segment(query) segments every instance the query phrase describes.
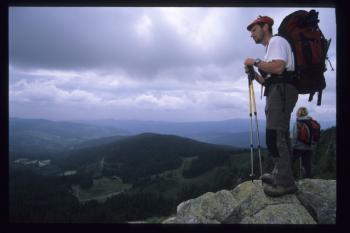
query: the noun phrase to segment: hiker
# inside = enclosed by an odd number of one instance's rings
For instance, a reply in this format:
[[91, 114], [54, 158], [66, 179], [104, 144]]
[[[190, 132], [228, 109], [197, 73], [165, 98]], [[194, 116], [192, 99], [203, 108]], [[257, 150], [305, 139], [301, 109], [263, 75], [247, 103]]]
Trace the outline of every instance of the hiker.
[[[313, 149], [313, 144], [310, 137], [310, 131], [309, 127], [307, 130], [309, 135], [303, 136], [306, 134], [301, 135], [302, 127], [303, 122], [310, 121], [313, 119], [308, 115], [308, 110], [304, 107], [300, 107], [296, 113], [297, 118], [295, 123], [294, 124], [292, 132], [292, 146], [293, 150], [292, 159], [292, 166], [298, 158], [301, 158], [303, 169], [304, 167], [305, 173], [304, 177], [307, 178], [311, 178], [311, 160]], [[300, 138], [304, 136], [305, 138], [306, 136], [306, 139]], [[318, 130], [317, 135], [319, 132]], [[319, 129], [319, 124], [318, 127]]]
[[260, 177], [264, 183], [264, 193], [272, 197], [276, 197], [296, 192], [297, 188], [295, 184], [291, 166], [291, 147], [289, 133], [289, 129], [291, 114], [298, 98], [298, 91], [289, 75], [294, 69], [294, 59], [291, 47], [287, 40], [279, 36], [273, 36], [272, 31], [273, 19], [267, 16], [260, 16], [254, 21], [248, 25], [247, 30], [251, 32], [251, 36], [257, 44], [262, 44], [266, 49], [265, 57], [262, 59], [247, 58], [244, 62], [246, 74], [249, 72], [248, 66], [254, 66], [258, 68], [261, 75], [254, 71], [256, 81], [265, 86], [264, 96], [266, 96], [266, 104], [265, 108], [266, 122], [266, 142], [269, 153], [272, 157], [274, 164], [274, 168], [271, 174], [264, 174]]

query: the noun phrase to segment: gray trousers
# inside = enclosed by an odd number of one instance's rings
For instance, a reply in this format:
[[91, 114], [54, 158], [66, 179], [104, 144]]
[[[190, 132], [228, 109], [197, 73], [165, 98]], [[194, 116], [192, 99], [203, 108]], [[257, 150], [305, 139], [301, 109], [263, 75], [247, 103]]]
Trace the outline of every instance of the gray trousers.
[[276, 84], [272, 84], [269, 88], [269, 92], [266, 98], [266, 105], [265, 109], [266, 119], [266, 144], [274, 162], [274, 168], [272, 174], [274, 177], [274, 181], [275, 185], [286, 186], [294, 185], [294, 179], [292, 171], [291, 157], [292, 153], [291, 148], [291, 144], [289, 134], [289, 129], [291, 114], [298, 98], [298, 91], [293, 85], [287, 84], [280, 83]]

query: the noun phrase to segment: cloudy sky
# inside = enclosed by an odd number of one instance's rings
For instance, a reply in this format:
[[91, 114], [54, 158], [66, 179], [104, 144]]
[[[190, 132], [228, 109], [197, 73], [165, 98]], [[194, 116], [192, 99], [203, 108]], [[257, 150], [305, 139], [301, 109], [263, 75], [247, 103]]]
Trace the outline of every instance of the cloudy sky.
[[[54, 120], [98, 119], [103, 118], [173, 121], [207, 121], [249, 117], [248, 86], [243, 64], [246, 57], [256, 58], [264, 56], [264, 46], [255, 44], [245, 27], [259, 15], [267, 15], [274, 18], [275, 22], [273, 29], [275, 34], [283, 18], [299, 8], [236, 8], [224, 7], [220, 8], [124, 7], [10, 7], [9, 12], [9, 85], [10, 117], [43, 118]], [[323, 94], [322, 105], [316, 107], [316, 98], [312, 103], [307, 102], [308, 95], [300, 95], [297, 107], [306, 105], [310, 110], [310, 115], [321, 120], [336, 120], [336, 71], [332, 71], [327, 63], [328, 70], [325, 74], [327, 87]], [[331, 38], [332, 42], [328, 54], [334, 68], [336, 67], [336, 25], [334, 8], [316, 8], [320, 13], [320, 26], [326, 38]], [[265, 98], [260, 99], [260, 85], [254, 82], [258, 116], [264, 119]]]

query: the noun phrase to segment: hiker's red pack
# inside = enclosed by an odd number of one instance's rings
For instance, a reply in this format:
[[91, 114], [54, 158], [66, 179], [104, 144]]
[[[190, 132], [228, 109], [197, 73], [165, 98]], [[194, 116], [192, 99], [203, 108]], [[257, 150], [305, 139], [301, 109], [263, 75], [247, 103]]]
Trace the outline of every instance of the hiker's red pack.
[[307, 145], [312, 145], [318, 142], [320, 138], [320, 125], [316, 120], [312, 119], [309, 119], [305, 120], [297, 120], [298, 124], [297, 123], [298, 130], [298, 134], [297, 136], [299, 141], [300, 141]]
[[319, 20], [318, 17], [318, 13], [314, 10], [309, 11], [302, 10], [298, 10], [285, 17], [280, 25], [278, 29], [278, 35], [284, 37], [290, 44], [294, 55], [295, 71], [294, 75], [295, 79], [295, 83], [298, 90], [299, 94], [310, 94], [309, 101], [311, 101], [315, 93], [318, 92], [318, 98], [317, 105], [321, 104], [322, 91], [326, 86], [324, 75], [326, 68], [325, 62], [327, 58], [327, 53], [331, 40], [326, 40], [318, 25]]

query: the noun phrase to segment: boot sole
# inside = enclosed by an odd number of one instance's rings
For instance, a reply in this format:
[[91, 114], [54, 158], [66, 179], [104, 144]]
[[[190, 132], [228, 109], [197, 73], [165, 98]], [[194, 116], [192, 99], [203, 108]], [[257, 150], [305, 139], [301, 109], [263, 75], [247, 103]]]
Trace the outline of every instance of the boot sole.
[[266, 191], [264, 188], [264, 193], [267, 195], [271, 197], [280, 197], [284, 195], [291, 194], [293, 194], [297, 192], [297, 188], [293, 189], [292, 189], [282, 192], [276, 192]]

